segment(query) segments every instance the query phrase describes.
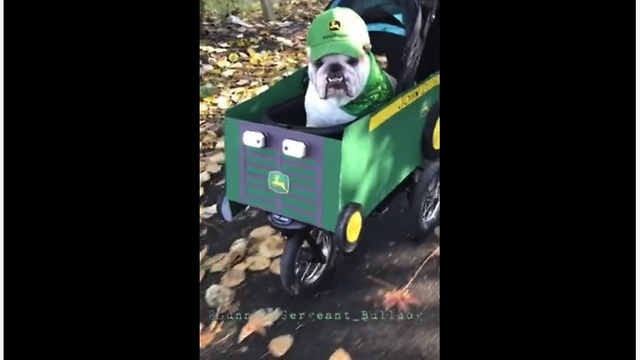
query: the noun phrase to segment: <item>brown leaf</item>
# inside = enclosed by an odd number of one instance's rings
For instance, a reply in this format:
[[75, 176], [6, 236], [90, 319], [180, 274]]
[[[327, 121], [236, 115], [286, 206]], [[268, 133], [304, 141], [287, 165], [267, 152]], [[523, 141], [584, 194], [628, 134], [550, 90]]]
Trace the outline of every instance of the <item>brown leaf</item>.
[[345, 349], [341, 348], [339, 348], [330, 356], [329, 360], [351, 360], [351, 358], [347, 351]]
[[206, 273], [206, 270], [202, 269], [200, 271], [200, 282], [202, 281]]
[[211, 258], [206, 261], [205, 261], [204, 265], [210, 267], [210, 271], [213, 272], [219, 272], [224, 270], [228, 267], [229, 259], [228, 253], [221, 253], [215, 255]]
[[274, 258], [279, 256], [283, 253], [284, 247], [284, 239], [279, 235], [272, 235], [263, 241], [259, 246], [259, 254], [266, 257], [270, 258]]
[[270, 225], [265, 225], [256, 228], [252, 230], [249, 234], [249, 238], [253, 240], [253, 239], [258, 240], [263, 240], [272, 235], [276, 233], [276, 230], [269, 226]]
[[264, 336], [266, 335], [266, 327], [270, 326], [282, 315], [282, 311], [278, 308], [274, 309], [262, 309], [258, 310], [250, 315], [248, 320], [246, 324], [241, 328], [238, 338], [238, 343], [242, 342], [245, 339], [250, 335], [254, 333], [258, 333]]
[[280, 275], [280, 258], [278, 257], [279, 258], [274, 259], [271, 264], [270, 267], [270, 271], [275, 274], [278, 275]]
[[384, 305], [385, 310], [388, 310], [395, 306], [401, 311], [408, 311], [411, 304], [417, 305], [419, 304], [418, 300], [414, 297], [406, 290], [403, 290], [393, 290], [388, 292], [384, 294], [383, 307]]
[[293, 336], [289, 334], [285, 335], [281, 335], [271, 340], [268, 346], [270, 354], [276, 357], [280, 357], [284, 355], [288, 351], [292, 345], [294, 340]]
[[269, 268], [271, 261], [269, 258], [262, 256], [259, 255], [255, 256], [251, 256], [246, 259], [246, 262], [249, 264], [248, 269], [252, 271], [260, 271]]
[[200, 343], [200, 348], [203, 349], [210, 345], [214, 339], [217, 334], [221, 331], [221, 326], [217, 326], [219, 325], [217, 321], [213, 321], [210, 326], [203, 329], [203, 324], [201, 324]]
[[244, 271], [237, 269], [231, 269], [225, 273], [221, 278], [220, 283], [225, 286], [231, 288], [237, 286], [245, 280], [246, 276]]
[[214, 339], [216, 334], [213, 332], [207, 329], [200, 334], [200, 348], [203, 349], [207, 347]]
[[200, 261], [201, 263], [203, 259], [207, 253], [208, 249], [208, 245], [206, 245], [201, 249], [200, 254]]

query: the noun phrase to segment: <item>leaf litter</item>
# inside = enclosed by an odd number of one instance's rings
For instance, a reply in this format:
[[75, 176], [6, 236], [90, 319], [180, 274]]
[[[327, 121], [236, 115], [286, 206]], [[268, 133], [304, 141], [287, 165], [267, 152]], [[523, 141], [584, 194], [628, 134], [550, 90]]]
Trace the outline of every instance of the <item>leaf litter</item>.
[[282, 310], [279, 308], [271, 309], [273, 308], [264, 308], [256, 311], [250, 315], [248, 321], [240, 330], [237, 343], [240, 343], [253, 333], [258, 333], [266, 337], [266, 328], [274, 324], [277, 319], [282, 315]]

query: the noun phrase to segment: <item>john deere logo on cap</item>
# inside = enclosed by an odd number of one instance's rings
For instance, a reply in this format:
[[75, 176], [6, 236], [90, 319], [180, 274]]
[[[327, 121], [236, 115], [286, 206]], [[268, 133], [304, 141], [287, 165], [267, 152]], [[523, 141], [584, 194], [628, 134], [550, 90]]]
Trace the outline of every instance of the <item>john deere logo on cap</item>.
[[341, 29], [341, 25], [340, 21], [334, 20], [333, 20], [329, 22], [329, 30], [332, 31], [338, 31]]
[[288, 194], [290, 186], [290, 181], [289, 177], [285, 174], [279, 171], [270, 171], [268, 174], [268, 187], [273, 191], [279, 194]]

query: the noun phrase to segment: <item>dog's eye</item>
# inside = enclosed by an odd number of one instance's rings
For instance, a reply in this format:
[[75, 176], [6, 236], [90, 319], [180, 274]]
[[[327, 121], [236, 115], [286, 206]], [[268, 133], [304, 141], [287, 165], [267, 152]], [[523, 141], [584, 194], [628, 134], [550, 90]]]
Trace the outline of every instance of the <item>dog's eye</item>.
[[322, 60], [320, 59], [318, 60], [313, 63], [315, 67], [321, 67], [323, 64]]
[[354, 66], [357, 65], [359, 60], [357, 58], [349, 57], [348, 61], [347, 62], [350, 66]]

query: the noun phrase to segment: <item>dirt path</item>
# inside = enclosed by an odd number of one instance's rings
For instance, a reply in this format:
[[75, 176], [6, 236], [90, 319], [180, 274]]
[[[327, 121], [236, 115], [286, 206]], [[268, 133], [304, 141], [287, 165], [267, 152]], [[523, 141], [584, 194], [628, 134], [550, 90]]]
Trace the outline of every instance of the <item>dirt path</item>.
[[[437, 260], [430, 261], [421, 271], [411, 287], [411, 291], [422, 303], [418, 306], [413, 306], [403, 319], [397, 319], [398, 313], [382, 312], [382, 294], [385, 288], [367, 277], [377, 278], [398, 286], [405, 284], [435, 244], [435, 239], [412, 241], [411, 226], [406, 216], [406, 202], [400, 196], [383, 218], [366, 220], [362, 244], [357, 252], [348, 258], [339, 258], [336, 269], [322, 291], [314, 297], [305, 299], [292, 299], [281, 289], [278, 276], [266, 271], [249, 276], [245, 282], [238, 287], [236, 297], [240, 302], [238, 313], [243, 315], [265, 307], [279, 307], [287, 317], [267, 329], [266, 338], [254, 333], [240, 344], [236, 343], [239, 329], [245, 324], [245, 320], [225, 320], [223, 329], [211, 346], [201, 351], [201, 359], [210, 360], [223, 358], [255, 360], [274, 358], [266, 353], [269, 341], [277, 335], [292, 334], [296, 340], [283, 359], [327, 360], [337, 348], [342, 347], [355, 359], [369, 360], [398, 358], [431, 360], [439, 359], [439, 273]], [[256, 212], [232, 224], [216, 222], [216, 227], [210, 227], [202, 242], [209, 245], [209, 254], [225, 252], [233, 240], [247, 235], [250, 230], [266, 223], [262, 215]], [[212, 284], [219, 281], [219, 274], [207, 274], [201, 285], [201, 322], [208, 325], [211, 311], [203, 299], [205, 290]], [[220, 189], [210, 188], [205, 191], [210, 199]]]

